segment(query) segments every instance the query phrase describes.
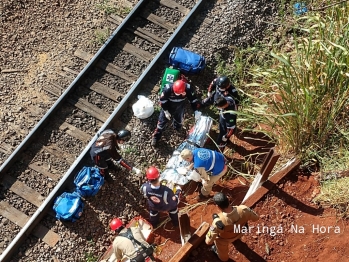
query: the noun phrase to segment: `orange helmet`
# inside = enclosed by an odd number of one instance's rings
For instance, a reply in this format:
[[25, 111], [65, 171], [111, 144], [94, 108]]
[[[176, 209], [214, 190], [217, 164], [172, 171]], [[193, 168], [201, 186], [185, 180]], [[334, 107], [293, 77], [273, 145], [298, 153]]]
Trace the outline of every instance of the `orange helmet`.
[[148, 180], [154, 180], [158, 178], [159, 178], [160, 174], [159, 176], [159, 172], [157, 168], [152, 166], [151, 168], [150, 166], [146, 172], [146, 176]]
[[123, 226], [123, 225], [122, 221], [118, 218], [114, 218], [110, 223], [110, 226], [111, 230], [115, 230], [114, 231], [118, 229], [122, 226]]
[[173, 90], [176, 95], [178, 95], [184, 93], [186, 88], [186, 83], [182, 80], [178, 80], [173, 83]]

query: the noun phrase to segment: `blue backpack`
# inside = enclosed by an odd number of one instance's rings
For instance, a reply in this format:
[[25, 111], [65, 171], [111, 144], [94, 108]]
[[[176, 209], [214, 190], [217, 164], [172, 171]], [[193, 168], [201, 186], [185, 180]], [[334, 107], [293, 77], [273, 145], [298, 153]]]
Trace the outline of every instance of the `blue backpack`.
[[90, 167], [84, 166], [77, 175], [74, 180], [74, 185], [75, 183], [76, 187], [75, 191], [83, 197], [92, 196], [96, 195], [99, 190], [104, 183], [104, 178], [100, 173], [98, 168], [94, 167]]
[[84, 205], [79, 194], [75, 192], [71, 193], [70, 193], [65, 192], [58, 197], [57, 197], [54, 203], [53, 209], [56, 213], [56, 218], [60, 220], [74, 222], [81, 217]]
[[196, 74], [203, 70], [205, 66], [206, 62], [204, 57], [198, 54], [182, 48], [178, 47], [173, 47], [173, 48], [169, 56], [169, 62], [172, 67], [179, 70], [183, 73], [186, 74]]

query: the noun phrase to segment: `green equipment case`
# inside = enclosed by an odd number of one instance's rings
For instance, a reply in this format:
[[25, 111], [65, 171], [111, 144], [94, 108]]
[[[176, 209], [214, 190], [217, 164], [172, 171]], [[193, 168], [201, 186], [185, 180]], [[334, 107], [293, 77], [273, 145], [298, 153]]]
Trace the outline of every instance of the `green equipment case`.
[[174, 82], [180, 78], [180, 71], [176, 69], [170, 68], [166, 68], [164, 74], [162, 78], [160, 92], [159, 91], [160, 95], [162, 91], [164, 86], [167, 84], [173, 83]]

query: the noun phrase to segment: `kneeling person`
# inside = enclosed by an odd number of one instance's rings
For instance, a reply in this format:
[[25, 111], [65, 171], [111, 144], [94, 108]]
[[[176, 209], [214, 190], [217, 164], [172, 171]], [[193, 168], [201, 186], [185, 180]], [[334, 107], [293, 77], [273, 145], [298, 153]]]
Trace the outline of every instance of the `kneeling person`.
[[206, 244], [210, 245], [214, 244], [211, 249], [216, 253], [221, 261], [228, 261], [229, 259], [228, 250], [229, 252], [229, 244], [242, 237], [242, 233], [240, 229], [246, 225], [249, 220], [253, 221], [257, 221], [260, 217], [248, 207], [244, 205], [235, 206], [231, 206], [227, 197], [224, 193], [220, 192], [214, 195], [213, 199], [215, 204], [221, 212], [217, 214], [213, 214], [213, 221], [205, 239]]
[[[153, 246], [147, 243], [139, 227], [133, 227], [125, 228], [122, 222], [119, 218], [114, 218], [110, 224], [110, 228], [116, 232], [117, 234], [113, 242], [113, 249], [116, 262], [129, 261], [142, 262], [147, 261], [151, 262], [155, 260], [152, 254], [154, 250]], [[151, 260], [145, 260], [148, 256]]]

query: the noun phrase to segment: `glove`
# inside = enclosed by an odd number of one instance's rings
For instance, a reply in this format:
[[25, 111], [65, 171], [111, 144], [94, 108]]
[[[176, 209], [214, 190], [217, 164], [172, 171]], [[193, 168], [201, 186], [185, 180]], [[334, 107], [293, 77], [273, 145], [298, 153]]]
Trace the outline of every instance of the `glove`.
[[222, 141], [225, 142], [228, 140], [225, 134], [222, 138]]
[[201, 182], [204, 187], [207, 186], [207, 181], [203, 179], [202, 178]]
[[166, 118], [169, 120], [171, 119], [171, 115], [166, 109], [164, 112]]
[[207, 94], [207, 96], [209, 99], [212, 95], [212, 92], [209, 91]]
[[[215, 224], [218, 229], [223, 230], [225, 226], [221, 220], [217, 220]], [[215, 212], [212, 216], [213, 220], [217, 218], [219, 218], [219, 217]]]
[[142, 173], [141, 175], [141, 170], [140, 170], [137, 168], [133, 167], [132, 169], [132, 173], [133, 172], [139, 177], [141, 177]]
[[226, 144], [227, 143], [223, 142], [219, 145], [219, 149], [221, 150], [225, 148]]
[[194, 112], [195, 122], [197, 122], [200, 118], [202, 114], [201, 112], [197, 110], [197, 111]]

